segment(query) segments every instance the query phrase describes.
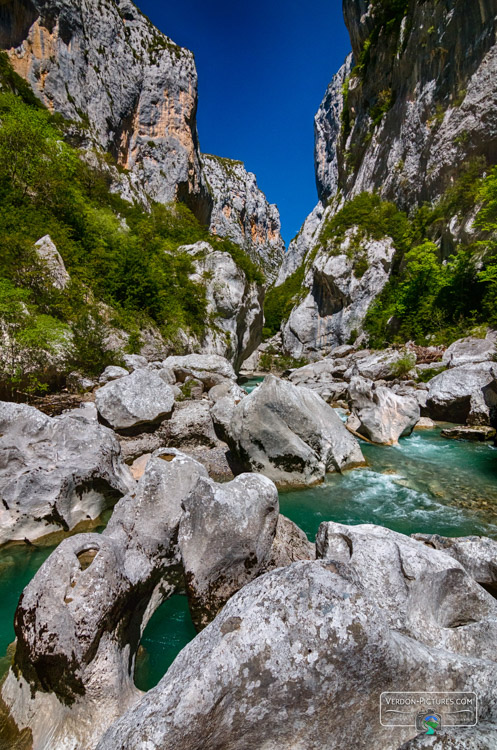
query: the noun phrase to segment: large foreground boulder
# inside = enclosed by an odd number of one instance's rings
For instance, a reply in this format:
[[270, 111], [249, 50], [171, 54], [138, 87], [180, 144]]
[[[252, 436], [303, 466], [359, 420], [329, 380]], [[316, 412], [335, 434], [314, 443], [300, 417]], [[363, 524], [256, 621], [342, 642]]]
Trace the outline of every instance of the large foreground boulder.
[[468, 364], [446, 370], [429, 381], [429, 389], [427, 403], [428, 416], [436, 420], [443, 420], [463, 424], [467, 422], [473, 425], [488, 425], [494, 421], [493, 412], [497, 406], [497, 363], [489, 361], [476, 364]]
[[273, 483], [264, 477], [249, 474], [238, 477], [228, 484], [217, 484], [211, 479], [200, 479], [193, 490], [183, 503], [184, 512], [179, 531], [179, 540], [193, 622], [199, 628], [206, 626], [215, 616], [227, 600], [249, 580], [260, 572], [269, 561], [278, 520], [278, 497]]
[[420, 408], [417, 400], [409, 396], [398, 395], [387, 387], [377, 386], [370, 381], [359, 377], [354, 377], [349, 385], [348, 392], [353, 413], [351, 421], [356, 431], [373, 442], [386, 445], [394, 445], [398, 442], [399, 438], [410, 434], [420, 418]]
[[497, 541], [484, 537], [475, 536], [455, 538], [449, 538], [438, 535], [422, 534], [414, 534], [413, 538], [435, 549], [441, 550], [457, 560], [475, 580], [488, 590], [497, 594]]
[[382, 611], [392, 627], [431, 647], [438, 648], [469, 657], [496, 660], [495, 649], [491, 644], [497, 633], [497, 601], [476, 582], [472, 569], [466, 569], [455, 557], [391, 530], [370, 524], [351, 526], [330, 522], [321, 524], [316, 540], [317, 557], [345, 563], [354, 569], [364, 589]]
[[134, 482], [122, 459], [119, 443], [110, 430], [98, 424], [94, 408], [80, 409], [52, 418], [27, 405], [0, 402], [0, 545], [12, 541], [34, 541], [49, 535], [70, 532], [80, 525], [91, 525], [103, 512], [134, 487]]
[[[322, 482], [328, 472], [340, 471], [361, 465], [365, 462], [358, 442], [347, 430], [334, 410], [323, 401], [318, 395], [306, 388], [299, 387], [270, 375], [266, 377], [263, 383], [234, 408], [226, 437], [231, 448], [245, 469], [259, 472], [270, 478], [279, 486], [307, 486]], [[212, 415], [216, 422], [216, 412]]]
[[154, 425], [171, 416], [174, 406], [174, 393], [171, 387], [154, 371], [145, 369], [137, 369], [129, 375], [122, 377], [109, 383], [98, 389], [95, 396], [97, 409], [101, 417], [115, 430], [128, 430], [146, 425]]
[[[146, 623], [163, 601], [176, 591], [184, 591], [185, 582], [201, 625], [206, 623], [235, 591], [261, 573], [270, 559], [278, 516], [278, 496], [275, 486], [266, 478], [246, 474], [221, 487], [209, 480], [205, 469], [196, 461], [172, 449], [162, 449], [150, 458], [135, 491], [120, 500], [104, 533], [79, 535], [67, 539], [53, 552], [24, 591], [14, 618], [17, 643], [13, 665], [2, 688], [2, 698], [19, 730], [31, 729], [36, 750], [93, 750], [100, 736], [118, 716], [141, 697], [133, 682], [136, 655]], [[3, 739], [0, 722], [0, 747]]]
[[412, 691], [463, 690], [478, 693], [481, 720], [495, 723], [497, 676], [494, 643], [497, 621], [497, 602], [471, 579], [454, 559], [399, 535], [382, 534], [381, 529], [363, 539], [349, 528], [337, 526], [328, 536], [331, 558], [319, 561], [299, 562], [266, 574], [237, 593], [213, 622], [181, 652], [161, 682], [109, 729], [97, 750], [245, 750], [249, 748], [290, 748], [310, 750], [341, 750], [345, 747], [394, 750], [417, 735], [416, 727], [383, 727], [379, 720], [379, 697], [382, 692], [403, 689]]

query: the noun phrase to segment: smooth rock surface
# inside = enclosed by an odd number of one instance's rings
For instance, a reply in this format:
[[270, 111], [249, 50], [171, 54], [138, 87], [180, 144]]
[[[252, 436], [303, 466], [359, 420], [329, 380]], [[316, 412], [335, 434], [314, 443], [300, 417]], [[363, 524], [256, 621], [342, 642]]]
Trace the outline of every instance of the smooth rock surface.
[[370, 524], [348, 526], [332, 522], [321, 524], [316, 540], [317, 558], [351, 565], [368, 596], [383, 613], [392, 628], [430, 647], [455, 654], [495, 662], [495, 652], [492, 652], [491, 641], [497, 631], [497, 601], [474, 580], [473, 570], [464, 568], [455, 557], [391, 530]]
[[463, 424], [467, 422], [471, 425], [490, 425], [492, 418], [492, 413], [497, 405], [497, 363], [491, 362], [484, 362], [476, 364], [464, 365], [446, 370], [429, 381], [429, 388], [427, 402], [428, 416], [437, 420], [443, 420]]
[[108, 508], [133, 488], [134, 482], [122, 459], [119, 443], [109, 429], [98, 424], [92, 410], [80, 409], [52, 418], [27, 405], [0, 402], [0, 495], [3, 501], [0, 507], [0, 545], [12, 541], [34, 541], [50, 534], [66, 533], [82, 524], [91, 524]]
[[413, 538], [435, 549], [441, 550], [457, 560], [476, 581], [482, 585], [492, 588], [497, 592], [497, 541], [485, 537], [469, 536], [471, 537], [448, 538], [437, 535], [419, 534], [414, 534]]
[[163, 444], [180, 448], [193, 447], [201, 445], [214, 448], [218, 443], [211, 416], [208, 400], [199, 401], [186, 401], [177, 403], [172, 417], [161, 425], [160, 433]]
[[269, 560], [275, 535], [279, 509], [278, 494], [274, 483], [264, 477], [248, 474], [243, 474], [226, 484], [218, 485], [210, 479], [201, 479], [183, 503], [184, 510], [179, 529], [179, 542], [186, 579], [187, 590], [193, 622], [198, 629], [206, 626], [215, 616], [231, 595], [262, 572]]
[[52, 553], [25, 590], [16, 611], [15, 626], [18, 641], [14, 661], [2, 690], [2, 696], [19, 728], [30, 727], [35, 745], [40, 750], [91, 750], [108, 726], [141, 696], [133, 683], [135, 657], [144, 628], [157, 607], [181, 585], [180, 554], [177, 545], [178, 526], [182, 515], [182, 502], [201, 476], [206, 477], [205, 468], [171, 448], [153, 455], [134, 492], [120, 499], [103, 535], [77, 535], [66, 540]]
[[385, 445], [396, 445], [399, 438], [410, 434], [420, 419], [420, 408], [418, 403], [414, 398], [397, 395], [389, 388], [378, 386], [371, 381], [358, 377], [351, 379], [348, 389], [350, 404], [359, 425], [353, 428], [373, 442]]
[[246, 469], [263, 473], [281, 486], [306, 486], [322, 482], [327, 472], [340, 471], [364, 464], [364, 460], [358, 442], [347, 430], [334, 410], [312, 391], [268, 375], [260, 387], [256, 389], [235, 407], [227, 436], [231, 448]]
[[171, 416], [174, 406], [174, 395], [171, 389], [155, 371], [138, 369], [131, 374], [113, 381], [98, 389], [95, 395], [96, 405], [100, 415], [114, 430], [125, 430], [143, 425], [153, 425]]
[[[389, 568], [393, 568], [400, 592], [400, 599], [382, 607], [381, 587], [372, 580], [378, 571], [371, 566], [367, 580], [354, 564], [334, 560], [299, 562], [269, 573], [246, 586], [230, 600], [215, 621], [181, 652], [163, 680], [109, 730], [98, 746], [98, 750], [168, 750], [272, 748], [301, 748], [307, 750], [343, 750], [345, 735], [347, 746], [393, 750], [416, 735], [416, 728], [383, 728], [378, 720], [378, 695], [407, 683], [410, 690], [445, 690], [449, 682], [453, 690], [476, 690], [485, 718], [495, 720], [494, 692], [497, 681], [494, 658], [489, 647], [495, 625], [497, 603], [477, 586], [453, 560], [433, 550], [427, 555], [436, 565], [424, 564], [423, 547], [407, 539], [416, 551], [406, 561], [409, 576], [420, 573], [419, 580], [407, 580], [400, 571], [399, 548], [393, 543], [386, 553]], [[427, 643], [421, 629], [400, 631], [396, 623], [403, 621], [407, 585], [412, 603], [410, 618], [432, 621], [438, 614], [426, 605], [425, 586], [430, 586], [430, 596], [446, 596], [451, 573], [454, 569], [462, 592], [445, 606], [456, 608], [467, 593], [479, 604], [473, 636], [464, 648], [463, 628], [449, 631], [443, 647]], [[340, 710], [335, 710], [330, 723], [330, 707], [340, 704]], [[432, 629], [438, 636], [443, 629], [435, 622]], [[484, 644], [483, 653], [468, 654]]]
[[205, 355], [191, 354], [182, 356], [171, 356], [166, 359], [163, 364], [165, 368], [174, 372], [177, 381], [184, 382], [189, 376], [194, 378], [203, 382], [208, 389], [227, 380], [236, 381], [236, 374], [231, 363], [225, 358], [219, 355]]
[[23, 593], [15, 617], [17, 644], [13, 665], [1, 690], [3, 699], [19, 729], [28, 728], [33, 732], [33, 745], [40, 750], [93, 750], [102, 734], [122, 712], [136, 703], [141, 694], [133, 684], [135, 658], [143, 631], [151, 616], [164, 600], [187, 584], [194, 618], [203, 609], [198, 624], [205, 624], [237, 589], [259, 574], [270, 558], [278, 516], [278, 494], [271, 481], [258, 475], [244, 475], [227, 484], [217, 485], [207, 478], [207, 472], [198, 462], [170, 447], [150, 455], [135, 491], [120, 500], [103, 534], [79, 534], [64, 541], [48, 558]]
[[496, 353], [497, 335], [495, 331], [490, 331], [485, 338], [480, 338], [468, 337], [458, 340], [449, 346], [442, 356], [442, 364], [447, 367], [458, 367], [464, 365], [477, 363], [491, 361]]

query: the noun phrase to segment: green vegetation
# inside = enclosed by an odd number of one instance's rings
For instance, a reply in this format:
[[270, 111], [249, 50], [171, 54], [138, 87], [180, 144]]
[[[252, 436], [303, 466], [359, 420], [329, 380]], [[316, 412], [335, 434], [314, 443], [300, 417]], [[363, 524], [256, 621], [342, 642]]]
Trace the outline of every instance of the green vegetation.
[[372, 0], [372, 5], [377, 25], [381, 27], [385, 26], [388, 28], [399, 28], [408, 10], [409, 4], [409, 0]]
[[390, 89], [385, 89], [379, 92], [375, 104], [370, 109], [370, 115], [372, 119], [373, 126], [375, 127], [379, 125], [385, 115], [392, 107], [394, 103], [394, 96], [392, 90]]
[[66, 343], [70, 336], [69, 328], [58, 320], [48, 315], [40, 313], [33, 301], [33, 296], [28, 289], [21, 289], [15, 286], [9, 280], [0, 278], [0, 313], [2, 344], [0, 348], [0, 381], [6, 396], [12, 398], [17, 390], [21, 388], [28, 394], [45, 390], [47, 385], [40, 380], [37, 373], [49, 367], [59, 348]]
[[[378, 240], [387, 236], [391, 236], [397, 249], [405, 249], [409, 245], [411, 233], [411, 226], [406, 214], [398, 210], [393, 203], [382, 201], [378, 195], [364, 192], [347, 202], [339, 212], [329, 218], [323, 227], [319, 236], [316, 250], [326, 248], [330, 255], [339, 255], [342, 251], [341, 246], [349, 233], [350, 241], [347, 253], [351, 259], [357, 258], [358, 263], [364, 264], [363, 247], [364, 241], [369, 239]], [[348, 231], [354, 228], [352, 236]]]
[[[10, 68], [5, 53], [0, 53], [0, 154], [0, 235], [2, 239], [0, 258], [0, 287], [2, 295], [2, 318], [14, 347], [23, 346], [34, 351], [20, 362], [15, 358], [1, 364], [0, 377], [10, 388], [36, 378], [41, 388], [49, 382], [48, 364], [61, 331], [72, 330], [72, 339], [66, 336], [67, 366], [92, 374], [113, 360], [104, 348], [105, 324], [110, 323], [130, 331], [130, 348], [135, 348], [140, 326], [154, 323], [168, 340], [174, 340], [180, 327], [202, 336], [207, 320], [205, 284], [193, 282], [190, 277], [194, 269], [191, 257], [177, 248], [206, 239], [218, 250], [229, 253], [250, 281], [263, 282], [262, 272], [240, 248], [229, 240], [211, 236], [184, 205], [154, 205], [149, 213], [111, 193], [110, 155], [100, 156], [101, 168], [92, 168], [83, 161], [78, 151], [64, 141], [66, 122], [42, 108], [27, 86]], [[54, 288], [47, 279], [45, 267], [34, 252], [34, 243], [45, 234], [50, 235], [63, 258], [72, 280], [64, 293]]]
[[434, 367], [425, 369], [419, 373], [417, 379], [419, 382], [423, 382], [427, 383], [434, 377], [447, 369], [447, 367], [442, 365], [438, 366], [435, 365]]
[[409, 5], [409, 0], [372, 0], [371, 4], [373, 9], [374, 26], [369, 36], [365, 41], [362, 49], [351, 75], [363, 78], [369, 63], [371, 51], [378, 40], [383, 29], [389, 36], [393, 35], [398, 36], [402, 22], [407, 13]]
[[[412, 340], [421, 345], [449, 343], [467, 334], [476, 335], [487, 325], [497, 326], [497, 167], [488, 171], [484, 159], [479, 158], [466, 162], [454, 183], [437, 203], [421, 205], [410, 217], [375, 194], [363, 193], [346, 203], [340, 211], [330, 217], [322, 229], [315, 250], [308, 255], [308, 265], [319, 251], [335, 255], [346, 252], [353, 263], [353, 272], [358, 279], [367, 271], [368, 263], [364, 249], [365, 241], [391, 237], [395, 250], [390, 279], [368, 312], [364, 325], [371, 347], [379, 348]], [[305, 273], [304, 265], [280, 287], [270, 290], [267, 297], [266, 312], [267, 336], [276, 333], [302, 295], [301, 286]], [[462, 222], [475, 213], [478, 240], [470, 243], [451, 243], [447, 237], [447, 227], [455, 215]], [[349, 240], [346, 251], [342, 246], [347, 236]], [[356, 330], [349, 344], [357, 338]]]
[[285, 282], [279, 286], [271, 288], [266, 295], [264, 311], [265, 315], [265, 320], [264, 339], [270, 338], [278, 332], [283, 321], [287, 320], [293, 307], [301, 297], [305, 271], [303, 265], [300, 268], [287, 278]]
[[282, 372], [289, 369], [296, 369], [305, 366], [309, 361], [305, 358], [294, 358], [288, 355], [279, 354], [275, 348], [271, 346], [260, 356], [259, 365], [262, 372]]
[[[399, 343], [411, 339], [420, 344], [431, 343], [448, 343], [484, 324], [497, 325], [497, 168], [484, 175], [485, 162], [479, 158], [466, 164], [459, 177], [437, 204], [421, 206], [408, 223], [409, 227], [403, 247], [395, 243], [397, 250], [394, 272], [384, 290], [368, 312], [365, 323], [371, 345], [380, 348], [388, 343]], [[461, 219], [471, 214], [476, 206], [480, 206], [475, 223], [482, 239], [470, 244], [461, 243], [443, 250], [439, 240], [452, 217], [457, 216]]]
[[393, 377], [397, 378], [401, 378], [405, 376], [412, 370], [416, 363], [416, 355], [407, 351], [405, 351], [400, 358], [393, 363], [391, 367], [391, 373]]

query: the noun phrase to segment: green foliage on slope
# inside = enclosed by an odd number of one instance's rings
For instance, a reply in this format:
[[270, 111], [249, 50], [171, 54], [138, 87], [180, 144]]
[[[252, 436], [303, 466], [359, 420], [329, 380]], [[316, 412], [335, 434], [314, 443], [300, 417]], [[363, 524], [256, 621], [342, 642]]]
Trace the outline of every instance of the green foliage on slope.
[[[183, 204], [153, 205], [150, 213], [110, 192], [111, 178], [106, 157], [98, 156], [101, 168], [90, 167], [64, 139], [67, 126], [60, 117], [52, 115], [39, 104], [25, 83], [11, 70], [5, 55], [0, 54], [0, 281], [5, 289], [14, 289], [29, 307], [29, 326], [38, 320], [72, 328], [74, 336], [67, 367], [77, 367], [94, 374], [113, 359], [104, 350], [104, 320], [136, 334], [140, 326], [153, 322], [168, 339], [173, 340], [180, 328], [202, 336], [207, 320], [207, 303], [204, 283], [190, 279], [194, 269], [191, 257], [179, 247], [207, 239], [217, 250], [229, 253], [250, 281], [263, 282], [263, 274], [241, 248], [228, 240], [211, 236]], [[72, 279], [63, 293], [47, 282], [46, 273], [34, 250], [34, 243], [47, 233], [51, 236]], [[41, 335], [39, 348], [41, 359], [50, 360], [50, 348]]]
[[[326, 221], [317, 240], [316, 246], [308, 255], [304, 265], [280, 287], [269, 291], [266, 306], [266, 323], [272, 335], [288, 317], [293, 306], [302, 298], [305, 270], [320, 251], [334, 256], [344, 252], [352, 260], [353, 272], [359, 279], [367, 270], [367, 257], [364, 250], [365, 241], [391, 237], [395, 250], [390, 279], [368, 312], [364, 324], [371, 347], [378, 348], [413, 340], [420, 344], [447, 344], [469, 333], [477, 326], [497, 325], [497, 167], [488, 170], [484, 160], [478, 158], [466, 163], [454, 183], [437, 203], [422, 205], [409, 216], [375, 194], [364, 193], [357, 195]], [[463, 225], [475, 216], [472, 240], [451, 241], [448, 227], [455, 217]]]
[[301, 267], [285, 280], [285, 282], [279, 286], [271, 288], [266, 295], [264, 308], [265, 320], [265, 328], [264, 330], [265, 338], [275, 335], [279, 331], [282, 322], [287, 320], [293, 307], [298, 301], [302, 293], [305, 270], [303, 265]]
[[[400, 342], [413, 339], [419, 343], [448, 343], [470, 331], [472, 327], [484, 324], [497, 325], [497, 169], [493, 168], [488, 174], [482, 174], [485, 163], [477, 159], [467, 164], [454, 184], [437, 204], [421, 206], [411, 218], [411, 245], [409, 250], [397, 254], [395, 271], [381, 294], [368, 312], [365, 324], [372, 345], [380, 347], [390, 342]], [[442, 241], [449, 223], [456, 216], [463, 220], [476, 212], [475, 224], [478, 239], [471, 242], [460, 242], [447, 251]]]
[[363, 192], [346, 203], [341, 210], [329, 218], [323, 227], [318, 239], [318, 247], [326, 248], [330, 254], [339, 254], [343, 243], [349, 230], [355, 227], [356, 231], [349, 247], [349, 253], [352, 257], [355, 250], [360, 250], [363, 240], [368, 239], [378, 240], [388, 236], [392, 237], [396, 246], [403, 249], [410, 240], [411, 227], [406, 214], [398, 210], [396, 206], [392, 203], [384, 201], [376, 194]]

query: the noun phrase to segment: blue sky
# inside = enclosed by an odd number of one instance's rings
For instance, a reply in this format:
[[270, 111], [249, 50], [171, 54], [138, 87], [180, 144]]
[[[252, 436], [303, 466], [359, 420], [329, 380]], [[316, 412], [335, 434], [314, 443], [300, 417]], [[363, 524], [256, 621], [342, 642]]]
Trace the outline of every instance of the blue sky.
[[159, 28], [176, 42], [194, 51], [199, 78], [198, 130], [202, 152], [243, 160], [246, 168], [257, 175], [258, 183], [270, 201], [278, 205], [282, 220], [282, 233], [287, 245], [317, 201], [313, 159], [313, 119], [329, 82], [350, 50], [349, 38], [343, 21], [341, 0], [252, 0], [248, 2], [220, 0], [180, 0], [172, 3], [155, 0], [136, 0], [136, 4]]

